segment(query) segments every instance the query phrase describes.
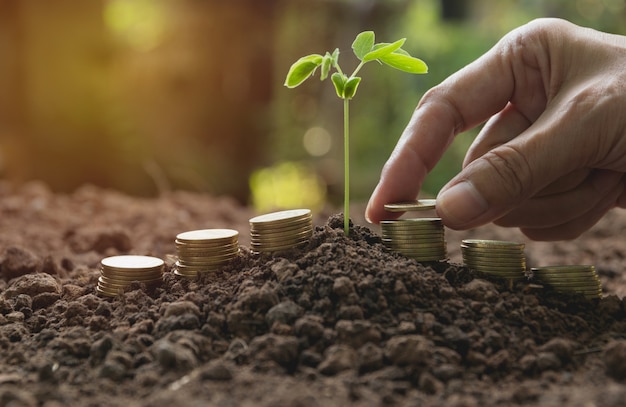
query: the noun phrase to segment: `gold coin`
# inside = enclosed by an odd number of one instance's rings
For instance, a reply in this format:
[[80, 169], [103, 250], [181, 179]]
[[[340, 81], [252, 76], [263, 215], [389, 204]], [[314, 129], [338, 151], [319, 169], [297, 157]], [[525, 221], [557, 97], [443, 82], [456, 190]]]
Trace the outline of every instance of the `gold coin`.
[[519, 266], [524, 266], [526, 269], [526, 262], [524, 258], [514, 258], [506, 259], [502, 258], [500, 259], [480, 258], [463, 256], [463, 263], [466, 264], [480, 265], [489, 266], [500, 266], [504, 267]]
[[489, 267], [478, 267], [466, 266], [470, 269], [481, 273], [495, 275], [526, 275], [525, 270], [520, 268], [516, 269], [497, 268]]
[[563, 291], [596, 291], [601, 290], [601, 286], [597, 285], [598, 284], [582, 285], [565, 285], [545, 284], [548, 286], [556, 290]]
[[441, 231], [428, 231], [412, 232], [390, 233], [383, 230], [381, 234], [381, 239], [391, 239], [389, 240], [398, 239], [407, 239], [430, 240], [445, 240], [445, 234]]
[[211, 259], [205, 260], [202, 259], [198, 260], [194, 260], [180, 259], [179, 257], [178, 261], [179, 265], [186, 267], [203, 268], [220, 268], [226, 266], [232, 259], [227, 260], [215, 261], [209, 260]]
[[249, 222], [251, 226], [274, 225], [297, 222], [303, 220], [308, 220], [312, 215], [310, 209], [296, 209], [292, 210], [286, 210], [257, 216], [250, 219]]
[[534, 277], [539, 280], [546, 281], [576, 281], [587, 280], [600, 281], [598, 276], [595, 274], [587, 274], [570, 273], [566, 274], [556, 274], [558, 275], [550, 274], [534, 274]]
[[186, 249], [180, 249], [176, 250], [176, 254], [180, 256], [202, 257], [219, 256], [226, 256], [237, 255], [239, 252], [239, 245], [235, 246], [220, 249], [208, 249], [202, 250], [192, 249], [194, 250]]
[[547, 272], [543, 272], [532, 269], [531, 270], [535, 276], [543, 278], [543, 277], [550, 278], [559, 278], [582, 277], [596, 277], [598, 273], [594, 272], [584, 271], [579, 271], [565, 272], [567, 271], [553, 272], [549, 271]]
[[269, 235], [267, 236], [276, 235], [295, 234], [301, 232], [307, 232], [312, 233], [313, 227], [311, 223], [306, 224], [294, 225], [287, 227], [279, 227], [257, 228], [250, 228], [250, 236], [260, 236]]
[[466, 239], [462, 241], [462, 246], [469, 248], [487, 248], [494, 249], [498, 248], [502, 249], [504, 248], [521, 250], [525, 248], [525, 244], [516, 242], [495, 240], [477, 239]]
[[190, 279], [193, 278], [197, 277], [198, 273], [197, 271], [193, 270], [181, 270], [177, 268], [174, 269], [174, 274], [181, 277], [190, 278]]
[[407, 231], [399, 233], [384, 231], [380, 234], [382, 239], [401, 239], [408, 240], [406, 239], [417, 240], [431, 240], [436, 239], [441, 240], [445, 240], [445, 235], [441, 229], [437, 231], [419, 231], [417, 232]]
[[162, 267], [164, 264], [163, 260], [155, 257], [135, 255], [122, 255], [118, 256], [114, 256], [105, 258], [101, 260], [102, 267], [120, 270], [150, 270]]
[[436, 199], [420, 199], [418, 200], [395, 203], [385, 204], [384, 209], [389, 212], [396, 212], [419, 211], [431, 210], [435, 209]]
[[103, 287], [97, 286], [96, 288], [96, 292], [101, 295], [109, 297], [116, 297], [121, 294], [123, 294], [123, 290], [109, 290]]
[[311, 229], [292, 233], [284, 233], [262, 234], [251, 234], [251, 240], [258, 242], [273, 242], [287, 240], [293, 240], [305, 238], [309, 239], [312, 235]]
[[503, 245], [493, 246], [482, 245], [480, 246], [473, 246], [465, 244], [461, 244], [462, 251], [473, 253], [509, 253], [524, 253], [524, 247], [508, 246]]
[[238, 247], [238, 239], [230, 241], [217, 241], [201, 243], [186, 243], [175, 241], [177, 250], [213, 250], [220, 249], [233, 248]]
[[464, 265], [469, 268], [481, 270], [485, 269], [488, 270], [492, 270], [517, 271], [521, 271], [526, 272], [526, 267], [525, 263], [521, 263], [504, 265], [496, 265], [485, 263], [478, 263], [464, 262]]
[[253, 235], [284, 234], [296, 233], [301, 232], [308, 231], [313, 232], [313, 226], [311, 222], [307, 222], [300, 223], [281, 226], [277, 226], [257, 228], [251, 228], [249, 232]]
[[406, 227], [410, 228], [429, 227], [435, 227], [433, 226], [443, 227], [442, 218], [407, 218], [409, 219], [389, 220], [382, 220], [380, 223], [382, 227], [395, 228], [401, 228]]
[[176, 236], [176, 241], [183, 243], [189, 243], [193, 244], [204, 243], [227, 241], [232, 241], [238, 237], [239, 233], [238, 231], [230, 229], [203, 229], [201, 230], [194, 230], [181, 233]]
[[425, 243], [410, 241], [393, 241], [385, 243], [385, 247], [386, 246], [393, 249], [404, 249], [402, 248], [417, 250], [423, 250], [436, 249], [441, 248], [446, 246], [444, 242], [429, 242]]
[[462, 250], [461, 254], [464, 258], [480, 260], [504, 261], [509, 260], [525, 260], [525, 252], [513, 252], [509, 253], [495, 252], [491, 253], [491, 252], [487, 250], [483, 251], [476, 251]]
[[536, 273], [583, 273], [581, 272], [594, 273], [595, 275], [595, 267], [588, 265], [562, 265], [560, 266], [553, 266], [535, 267], [530, 270]]
[[135, 276], [129, 276], [122, 274], [101, 273], [101, 278], [106, 278], [112, 280], [124, 282], [128, 282], [129, 283], [135, 281], [147, 281], [154, 280], [162, 278], [162, 273], [150, 274], [143, 276], [139, 277]]

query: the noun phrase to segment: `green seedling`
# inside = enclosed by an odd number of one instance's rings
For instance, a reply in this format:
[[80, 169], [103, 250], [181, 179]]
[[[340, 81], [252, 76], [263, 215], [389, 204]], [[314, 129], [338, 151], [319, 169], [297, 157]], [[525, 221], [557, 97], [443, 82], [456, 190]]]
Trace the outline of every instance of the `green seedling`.
[[325, 55], [313, 54], [298, 59], [289, 69], [284, 85], [289, 88], [295, 88], [315, 73], [319, 66], [321, 71], [320, 80], [325, 80], [332, 69], [337, 70], [331, 76], [331, 80], [335, 88], [338, 97], [344, 100], [344, 233], [349, 236], [349, 102], [355, 95], [361, 80], [357, 74], [366, 63], [375, 61], [409, 73], [420, 74], [427, 73], [428, 69], [427, 65], [421, 60], [412, 56], [402, 48], [406, 40], [405, 38], [399, 40], [392, 43], [375, 43], [375, 35], [373, 31], [366, 31], [357, 35], [352, 45], [353, 52], [360, 62], [354, 71], [350, 76], [344, 74], [339, 65], [339, 49], [335, 49], [332, 54], [327, 51]]

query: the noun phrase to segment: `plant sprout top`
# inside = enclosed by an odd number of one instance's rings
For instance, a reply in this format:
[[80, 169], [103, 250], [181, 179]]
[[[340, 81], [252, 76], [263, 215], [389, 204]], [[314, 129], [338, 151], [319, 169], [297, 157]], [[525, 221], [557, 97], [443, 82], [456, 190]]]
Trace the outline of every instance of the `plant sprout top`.
[[318, 67], [321, 67], [321, 80], [326, 80], [332, 67], [337, 71], [330, 76], [338, 97], [344, 100], [344, 173], [345, 177], [344, 186], [344, 234], [349, 235], [349, 107], [349, 102], [354, 96], [361, 81], [361, 77], [356, 76], [362, 67], [370, 61], [377, 61], [403, 71], [416, 74], [427, 73], [428, 67], [422, 60], [410, 56], [408, 52], [402, 49], [406, 39], [401, 39], [392, 43], [375, 43], [375, 35], [373, 31], [366, 31], [357, 35], [352, 45], [354, 53], [360, 62], [352, 74], [348, 77], [341, 69], [338, 62], [339, 56], [339, 48], [335, 49], [332, 54], [327, 51], [325, 55], [313, 54], [298, 59], [289, 69], [285, 82], [285, 86], [292, 88], [296, 87], [314, 74]]
[[419, 74], [428, 73], [428, 67], [423, 61], [412, 56], [402, 48], [406, 40], [405, 38], [399, 40], [392, 43], [375, 43], [375, 35], [373, 31], [366, 31], [358, 34], [351, 47], [357, 58], [361, 61], [350, 77], [343, 73], [338, 63], [339, 55], [339, 48], [335, 49], [332, 54], [327, 51], [325, 55], [313, 54], [298, 59], [290, 68], [284, 84], [289, 88], [295, 88], [315, 73], [318, 67], [321, 67], [321, 73], [320, 80], [326, 80], [332, 68], [336, 69], [331, 78], [338, 96], [343, 99], [353, 99], [361, 79], [356, 75], [366, 62], [375, 61], [409, 73]]

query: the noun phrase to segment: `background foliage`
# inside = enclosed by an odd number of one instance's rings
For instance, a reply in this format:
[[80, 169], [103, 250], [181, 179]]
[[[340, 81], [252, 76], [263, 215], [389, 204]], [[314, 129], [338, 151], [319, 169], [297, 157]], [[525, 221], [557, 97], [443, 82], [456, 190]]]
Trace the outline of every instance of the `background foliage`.
[[[254, 203], [260, 210], [283, 206], [339, 204], [342, 194], [341, 104], [329, 82], [310, 81], [292, 92], [282, 86], [289, 65], [300, 56], [340, 48], [342, 64], [355, 61], [349, 46], [357, 32], [374, 29], [378, 42], [407, 37], [404, 48], [429, 64], [429, 75], [410, 75], [366, 65], [358, 97], [351, 103], [352, 199], [365, 201], [376, 183], [382, 167], [422, 94], [490, 48], [506, 32], [537, 17], [562, 17], [579, 24], [626, 35], [626, 0], [609, 0], [277, 0], [196, 1], [192, 0], [57, 0], [51, 3], [34, 0], [0, 0], [0, 177], [17, 184], [39, 178], [58, 191], [70, 191], [86, 181], [140, 195], [150, 195], [177, 188], [233, 195], [243, 203]], [[427, 180], [422, 193], [432, 195], [459, 170], [466, 149], [476, 132], [460, 135]]]

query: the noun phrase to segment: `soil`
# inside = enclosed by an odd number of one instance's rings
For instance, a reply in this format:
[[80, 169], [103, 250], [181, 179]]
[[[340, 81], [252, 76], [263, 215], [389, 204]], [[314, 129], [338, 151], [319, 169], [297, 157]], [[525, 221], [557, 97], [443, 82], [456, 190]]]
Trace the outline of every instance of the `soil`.
[[[350, 237], [344, 236], [342, 215], [317, 214], [315, 231], [309, 245], [280, 254], [252, 255], [248, 248], [248, 219], [255, 213], [230, 199], [186, 192], [170, 192], [156, 199], [140, 199], [86, 185], [70, 195], [54, 194], [44, 184], [32, 183], [16, 189], [0, 184], [0, 406], [292, 406], [437, 406], [537, 405], [542, 406], [623, 406], [626, 399], [626, 315], [622, 298], [626, 292], [623, 269], [626, 243], [620, 235], [626, 226], [626, 212], [614, 211], [582, 237], [569, 242], [529, 243], [526, 252], [529, 265], [566, 264], [596, 264], [605, 293], [600, 301], [553, 293], [529, 281], [512, 286], [478, 277], [459, 264], [459, 241], [466, 237], [524, 240], [517, 232], [490, 226], [466, 232], [446, 231], [450, 261], [424, 264], [384, 250], [377, 229], [354, 217]], [[239, 229], [242, 254], [218, 273], [187, 281], [172, 274], [175, 235], [188, 230], [225, 227]], [[101, 258], [126, 253], [158, 256], [167, 261], [163, 284], [152, 291], [135, 282], [118, 298], [104, 298], [95, 294]]]

